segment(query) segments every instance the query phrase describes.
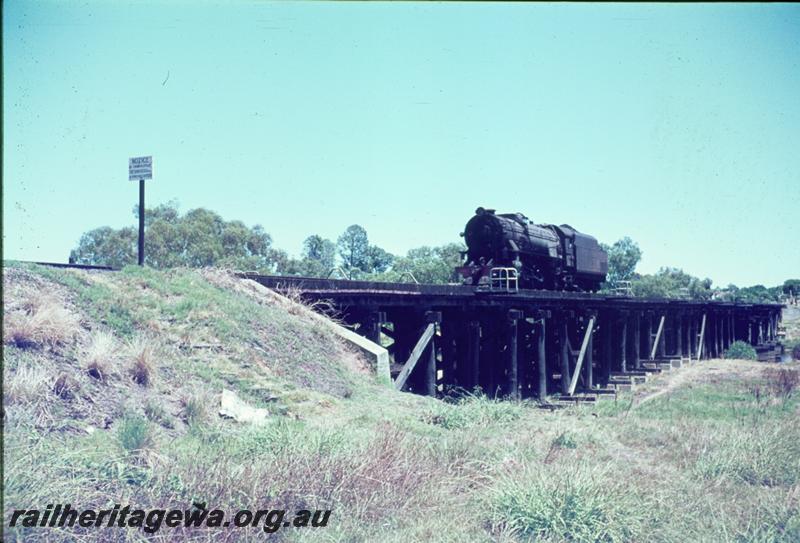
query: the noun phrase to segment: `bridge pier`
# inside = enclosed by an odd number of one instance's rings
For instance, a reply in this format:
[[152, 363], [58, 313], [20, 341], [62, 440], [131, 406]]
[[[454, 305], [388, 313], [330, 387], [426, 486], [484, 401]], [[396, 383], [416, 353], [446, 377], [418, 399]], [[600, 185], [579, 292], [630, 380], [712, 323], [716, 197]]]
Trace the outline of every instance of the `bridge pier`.
[[[584, 362], [585, 370], [585, 386], [588, 390], [594, 388], [593, 364], [594, 358], [593, 354], [594, 346], [594, 326], [592, 323], [593, 329], [590, 333], [586, 353], [586, 359]], [[590, 315], [590, 319], [594, 317], [594, 315]]]
[[634, 368], [637, 370], [641, 369], [641, 356], [640, 352], [641, 342], [641, 312], [637, 311], [633, 314], [634, 327], [633, 325], [632, 359], [634, 363]]
[[628, 372], [627, 363], [627, 346], [628, 324], [627, 315], [623, 313], [620, 318], [619, 340], [620, 342], [619, 346], [620, 360], [620, 371], [624, 372]]
[[546, 315], [541, 313], [537, 313], [538, 320], [537, 341], [537, 351], [538, 389], [538, 396], [540, 400], [544, 400], [547, 396], [548, 384], [547, 359], [546, 340], [547, 336]]
[[[428, 396], [436, 396], [437, 392], [437, 348], [440, 341], [434, 333], [427, 347], [427, 363], [425, 367], [424, 378], [424, 384], [423, 389]], [[425, 315], [425, 320], [426, 324], [432, 324], [438, 328], [442, 320], [442, 316], [441, 312], [433, 311], [428, 311]]]
[[567, 315], [561, 312], [558, 316], [559, 323], [557, 324], [559, 332], [560, 366], [560, 386], [562, 394], [567, 394], [571, 378], [569, 364], [570, 366], [569, 331]]
[[468, 362], [469, 385], [472, 390], [480, 386], [480, 354], [481, 330], [480, 321], [472, 319], [469, 322]]
[[615, 357], [614, 339], [615, 331], [614, 315], [612, 311], [607, 311], [600, 316], [601, 322], [605, 321], [605, 325], [601, 325], [601, 354], [600, 379], [601, 383], [607, 383], [613, 370]]
[[507, 315], [507, 347], [508, 363], [507, 386], [507, 394], [510, 399], [520, 399], [519, 382], [518, 353], [519, 353], [518, 340], [518, 321], [523, 315], [522, 311], [511, 309]]

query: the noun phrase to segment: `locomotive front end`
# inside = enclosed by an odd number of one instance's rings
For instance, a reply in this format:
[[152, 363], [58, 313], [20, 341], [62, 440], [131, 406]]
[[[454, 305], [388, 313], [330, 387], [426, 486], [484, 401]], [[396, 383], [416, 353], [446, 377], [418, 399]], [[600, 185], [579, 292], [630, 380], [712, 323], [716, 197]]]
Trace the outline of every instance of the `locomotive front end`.
[[502, 223], [493, 211], [479, 207], [472, 218], [467, 222], [463, 234], [467, 248], [465, 265], [455, 269], [456, 274], [461, 277], [464, 284], [472, 285], [485, 284], [488, 280], [489, 273], [498, 252], [502, 250], [504, 241], [504, 231]]

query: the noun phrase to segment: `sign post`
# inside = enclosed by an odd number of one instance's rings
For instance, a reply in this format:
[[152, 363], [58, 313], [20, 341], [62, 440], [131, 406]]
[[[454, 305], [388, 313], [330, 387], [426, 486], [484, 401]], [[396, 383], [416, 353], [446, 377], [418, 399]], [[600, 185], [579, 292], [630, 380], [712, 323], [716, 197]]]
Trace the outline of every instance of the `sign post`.
[[144, 263], [144, 227], [145, 205], [145, 179], [152, 179], [152, 156], [145, 156], [143, 157], [134, 157], [129, 159], [129, 180], [139, 180], [139, 220], [138, 243], [138, 265], [142, 266]]

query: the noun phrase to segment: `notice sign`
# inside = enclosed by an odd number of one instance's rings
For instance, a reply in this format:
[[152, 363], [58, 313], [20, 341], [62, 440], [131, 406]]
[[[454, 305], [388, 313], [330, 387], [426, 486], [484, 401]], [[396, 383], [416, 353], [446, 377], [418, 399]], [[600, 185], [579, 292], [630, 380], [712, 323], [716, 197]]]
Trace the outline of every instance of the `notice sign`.
[[129, 180], [152, 179], [152, 156], [146, 156], [142, 157], [129, 158]]

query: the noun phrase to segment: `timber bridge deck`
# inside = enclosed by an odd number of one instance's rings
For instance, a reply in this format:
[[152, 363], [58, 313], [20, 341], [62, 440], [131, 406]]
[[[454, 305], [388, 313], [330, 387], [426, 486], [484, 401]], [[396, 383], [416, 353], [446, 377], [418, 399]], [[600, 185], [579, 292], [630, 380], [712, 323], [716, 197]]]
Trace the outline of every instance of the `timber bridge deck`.
[[396, 388], [429, 395], [445, 394], [450, 388], [481, 389], [489, 395], [515, 398], [544, 397], [555, 392], [563, 399], [590, 399], [641, 383], [651, 374], [667, 370], [690, 361], [718, 357], [737, 339], [754, 345], [761, 361], [776, 360], [782, 351], [776, 337], [782, 309], [781, 304], [749, 304], [713, 301], [640, 298], [569, 292], [527, 290], [511, 291], [488, 291], [461, 285], [437, 285], [336, 280], [241, 273], [240, 277], [251, 279], [269, 288], [299, 291], [304, 300], [331, 303], [341, 320], [354, 327], [358, 333], [388, 348], [393, 361], [389, 369]]

